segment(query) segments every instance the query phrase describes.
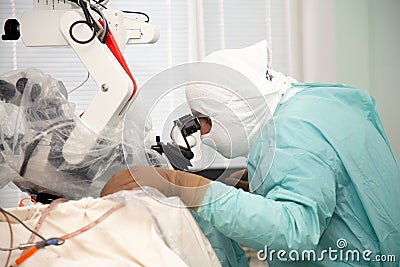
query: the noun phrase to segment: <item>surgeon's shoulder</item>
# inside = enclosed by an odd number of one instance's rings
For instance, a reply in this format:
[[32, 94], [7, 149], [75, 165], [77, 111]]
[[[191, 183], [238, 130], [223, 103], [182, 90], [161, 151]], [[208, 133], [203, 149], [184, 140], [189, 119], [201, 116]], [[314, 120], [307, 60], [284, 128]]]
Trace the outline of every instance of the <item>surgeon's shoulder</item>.
[[283, 112], [293, 111], [291, 112], [308, 111], [313, 112], [316, 110], [320, 112], [327, 111], [333, 106], [343, 109], [352, 109], [357, 111], [374, 108], [375, 106], [375, 100], [366, 91], [342, 84], [330, 84], [315, 83], [311, 84], [300, 84], [304, 87], [300, 87], [301, 90], [292, 97], [289, 100], [279, 104], [275, 115], [279, 115]]

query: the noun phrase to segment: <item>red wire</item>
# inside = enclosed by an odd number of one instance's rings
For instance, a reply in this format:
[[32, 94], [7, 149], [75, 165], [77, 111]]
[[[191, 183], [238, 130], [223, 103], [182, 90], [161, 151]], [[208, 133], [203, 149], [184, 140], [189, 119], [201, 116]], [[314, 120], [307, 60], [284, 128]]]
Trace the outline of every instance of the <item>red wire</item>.
[[38, 251], [38, 247], [37, 246], [33, 246], [27, 250], [18, 258], [15, 261], [12, 265], [13, 266], [17, 266], [24, 262], [26, 260]]
[[123, 207], [124, 207], [125, 204], [121, 202], [121, 203], [118, 204], [110, 209], [101, 216], [92, 222], [81, 228], [73, 232], [60, 237], [59, 238], [59, 239], [66, 240], [72, 238], [89, 230], [100, 223], [114, 212], [119, 209]]
[[[65, 235], [59, 238], [60, 239], [64, 241], [68, 239], [72, 238], [89, 230], [104, 220], [114, 212], [119, 209], [123, 207], [124, 207], [125, 203], [120, 203], [110, 209], [101, 216], [92, 222], [85, 226], [71, 233]], [[40, 246], [37, 245], [30, 248], [20, 255], [20, 257], [16, 259], [12, 266], [17, 266], [24, 262], [26, 260], [33, 255], [41, 248], [45, 246], [46, 245]]]
[[[14, 247], [13, 246], [13, 232], [10, 220], [7, 214], [5, 213], [1, 210], [0, 211], [6, 219], [9, 227], [10, 233], [10, 248]], [[4, 266], [4, 267], [8, 267], [8, 265], [11, 255], [12, 251], [10, 249]]]
[[[59, 238], [59, 239], [64, 241], [68, 239], [72, 238], [85, 232], [91, 229], [103, 221], [114, 212], [125, 206], [124, 203], [119, 203], [110, 209], [101, 216], [92, 222], [81, 228], [71, 233], [65, 235]], [[34, 246], [28, 249], [21, 254], [14, 262], [11, 266], [17, 266], [21, 264], [33, 255], [40, 249], [46, 246], [46, 244], [39, 245], [37, 242], [36, 246]], [[6, 214], [1, 210], [0, 210], [4, 215], [6, 217], [9, 224], [11, 236], [11, 243], [10, 248], [12, 248], [13, 242], [11, 223]], [[11, 252], [10, 250], [5, 267], [7, 267], [9, 261], [11, 256]]]

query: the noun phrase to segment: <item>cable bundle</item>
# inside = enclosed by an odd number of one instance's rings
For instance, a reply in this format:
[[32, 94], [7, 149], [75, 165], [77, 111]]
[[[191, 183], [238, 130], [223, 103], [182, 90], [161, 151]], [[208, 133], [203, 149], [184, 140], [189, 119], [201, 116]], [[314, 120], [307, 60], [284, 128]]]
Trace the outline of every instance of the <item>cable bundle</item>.
[[[89, 1], [81, 0], [68, 0], [71, 2], [79, 6], [82, 10], [85, 16], [85, 20], [79, 20], [74, 22], [71, 26], [69, 30], [70, 35], [72, 39], [76, 42], [80, 44], [86, 44], [90, 42], [97, 36], [101, 43], [105, 43], [108, 35], [108, 23], [102, 11], [98, 6], [105, 8], [105, 6], [101, 4], [103, 1], [96, 2], [97, 6], [93, 4]], [[79, 24], [85, 24], [90, 27], [93, 33], [89, 39], [85, 40], [80, 40], [76, 38], [73, 34], [73, 28]], [[95, 17], [93, 11], [97, 13], [102, 19], [98, 21]]]

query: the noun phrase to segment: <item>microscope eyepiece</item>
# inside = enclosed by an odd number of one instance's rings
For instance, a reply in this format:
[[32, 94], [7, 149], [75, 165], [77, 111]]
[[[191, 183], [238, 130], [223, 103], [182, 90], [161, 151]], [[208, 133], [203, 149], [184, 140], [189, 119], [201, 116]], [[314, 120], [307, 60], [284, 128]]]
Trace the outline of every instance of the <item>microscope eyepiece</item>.
[[175, 123], [181, 131], [182, 135], [185, 137], [189, 136], [198, 131], [199, 129], [200, 131], [200, 124], [197, 118], [191, 114], [187, 114], [187, 115], [180, 117], [177, 121], [176, 119]]
[[4, 33], [2, 36], [2, 40], [18, 40], [20, 37], [20, 24], [17, 19], [7, 19], [4, 25]]

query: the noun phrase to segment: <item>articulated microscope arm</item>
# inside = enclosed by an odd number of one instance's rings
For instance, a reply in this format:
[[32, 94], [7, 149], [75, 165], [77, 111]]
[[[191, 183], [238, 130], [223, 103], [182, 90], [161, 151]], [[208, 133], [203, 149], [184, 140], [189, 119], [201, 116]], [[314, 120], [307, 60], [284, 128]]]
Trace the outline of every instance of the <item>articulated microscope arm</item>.
[[[155, 43], [159, 37], [158, 29], [150, 24], [137, 20], [124, 17], [120, 10], [106, 9], [96, 13], [89, 9], [93, 4], [84, 0], [68, 1], [40, 1], [34, 0], [34, 9], [24, 12], [20, 20], [19, 31], [25, 46], [71, 46], [98, 86], [98, 90], [95, 96], [81, 117], [82, 122], [86, 127], [75, 127], [63, 149], [63, 156], [70, 164], [77, 164], [84, 160], [85, 155], [97, 143], [95, 138], [88, 138], [88, 130], [98, 134], [107, 127], [113, 127], [120, 121], [129, 103], [134, 97], [137, 89], [135, 81], [120, 51], [125, 48], [125, 44]], [[90, 14], [94, 25], [85, 22]], [[82, 6], [86, 5], [86, 11]], [[98, 29], [97, 33], [94, 28]]]

